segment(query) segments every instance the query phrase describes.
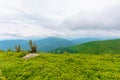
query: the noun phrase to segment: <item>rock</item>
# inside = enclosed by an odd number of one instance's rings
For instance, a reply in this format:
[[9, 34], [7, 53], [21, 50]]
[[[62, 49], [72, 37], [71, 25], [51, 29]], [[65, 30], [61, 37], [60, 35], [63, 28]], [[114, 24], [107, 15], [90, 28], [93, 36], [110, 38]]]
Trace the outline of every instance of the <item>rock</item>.
[[28, 59], [38, 56], [38, 54], [34, 53], [29, 53], [31, 54], [28, 54], [22, 58], [27, 59]]

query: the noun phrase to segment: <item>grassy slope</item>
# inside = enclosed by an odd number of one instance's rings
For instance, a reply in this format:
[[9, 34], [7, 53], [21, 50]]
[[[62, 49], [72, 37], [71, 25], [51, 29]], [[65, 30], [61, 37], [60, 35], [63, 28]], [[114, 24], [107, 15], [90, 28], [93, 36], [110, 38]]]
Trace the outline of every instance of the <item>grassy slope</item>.
[[38, 57], [27, 60], [20, 58], [21, 54], [22, 53], [0, 53], [0, 68], [1, 72], [0, 75], [0, 80], [120, 80], [120, 59], [120, 54], [113, 54], [115, 55], [109, 54], [102, 54], [98, 55], [86, 54], [44, 54], [40, 53]]
[[95, 54], [102, 53], [120, 53], [120, 39], [116, 40], [112, 40], [100, 41], [95, 41], [82, 44], [73, 46], [66, 48], [56, 49], [55, 52], [58, 53], [56, 52], [60, 53], [66, 51], [70, 52], [71, 53], [89, 53], [87, 54], [92, 53], [97, 53]]
[[115, 55], [109, 54], [94, 55], [90, 54], [39, 54], [39, 56], [38, 57], [27, 60], [20, 58], [21, 53], [0, 53], [0, 68], [1, 72], [0, 76], [0, 80], [119, 80], [120, 78], [120, 58], [120, 54], [113, 54]]

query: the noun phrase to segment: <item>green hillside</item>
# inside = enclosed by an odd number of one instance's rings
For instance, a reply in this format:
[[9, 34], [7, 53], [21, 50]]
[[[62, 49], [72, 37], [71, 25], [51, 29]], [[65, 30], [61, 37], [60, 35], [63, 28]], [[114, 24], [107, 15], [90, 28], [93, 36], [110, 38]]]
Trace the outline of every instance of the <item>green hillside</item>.
[[58, 53], [62, 53], [66, 51], [72, 53], [96, 53], [94, 54], [103, 53], [120, 53], [120, 39], [116, 39], [118, 40], [113, 40], [99, 41], [95, 41], [82, 44], [76, 45], [70, 47], [64, 48], [59, 48], [53, 51], [53, 52]]
[[14, 53], [10, 52], [8, 53], [0, 53], [0, 80], [120, 80], [120, 59], [120, 54], [99, 54], [101, 55], [93, 54], [95, 55], [91, 54], [44, 54], [40, 53], [37, 57], [26, 60], [21, 58], [21, 56], [25, 53]]

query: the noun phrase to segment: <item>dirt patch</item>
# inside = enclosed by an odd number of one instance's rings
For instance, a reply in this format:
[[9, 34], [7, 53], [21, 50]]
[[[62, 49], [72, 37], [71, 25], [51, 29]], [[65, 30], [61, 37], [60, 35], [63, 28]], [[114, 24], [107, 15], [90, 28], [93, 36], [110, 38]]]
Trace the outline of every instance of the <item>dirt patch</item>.
[[27, 59], [28, 59], [38, 56], [38, 54], [34, 53], [29, 53], [31, 54], [28, 54], [22, 58]]

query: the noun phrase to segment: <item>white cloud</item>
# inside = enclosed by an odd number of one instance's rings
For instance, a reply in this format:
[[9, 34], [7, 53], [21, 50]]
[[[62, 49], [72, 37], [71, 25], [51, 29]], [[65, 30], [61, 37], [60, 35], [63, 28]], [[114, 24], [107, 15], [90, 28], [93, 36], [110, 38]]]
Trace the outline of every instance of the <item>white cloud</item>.
[[7, 38], [23, 38], [33, 36], [37, 36], [41, 37], [52, 36], [71, 37], [94, 37], [99, 35], [100, 36], [115, 36], [119, 37], [120, 35], [120, 31], [119, 33], [120, 27], [119, 29], [120, 23], [120, 13], [119, 15], [120, 9], [120, 1], [118, 0], [0, 0], [0, 38], [6, 39]]

